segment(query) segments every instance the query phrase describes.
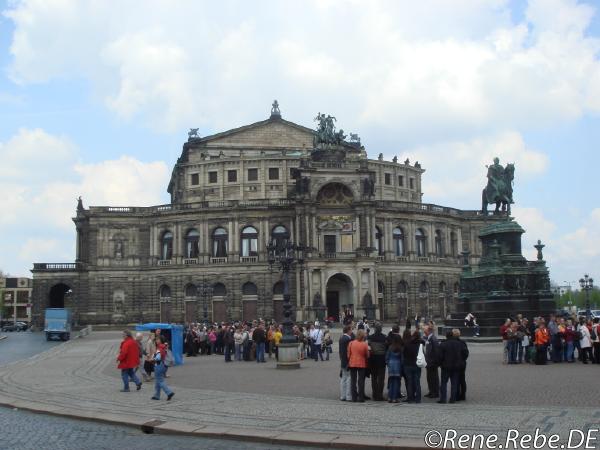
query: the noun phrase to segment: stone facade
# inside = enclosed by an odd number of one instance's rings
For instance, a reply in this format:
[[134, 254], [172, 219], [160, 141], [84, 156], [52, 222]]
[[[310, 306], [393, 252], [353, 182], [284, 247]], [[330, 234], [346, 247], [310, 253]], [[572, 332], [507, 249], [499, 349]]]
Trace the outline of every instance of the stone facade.
[[[73, 308], [76, 320], [82, 324], [126, 323], [158, 320], [179, 322], [202, 320], [204, 315], [213, 320], [268, 318], [282, 319], [281, 273], [268, 270], [266, 246], [279, 231], [307, 247], [305, 264], [291, 275], [291, 294], [296, 320], [313, 319], [318, 312], [319, 296], [328, 316], [350, 311], [355, 315], [365, 314], [365, 304], [373, 304], [376, 318], [388, 321], [405, 320], [409, 316], [445, 317], [454, 309], [458, 294], [462, 249], [468, 249], [475, 265], [482, 251], [478, 236], [481, 227], [497, 218], [479, 213], [422, 203], [421, 177], [424, 170], [416, 163], [367, 159], [365, 148], [358, 143], [313, 146], [314, 131], [272, 115], [269, 119], [205, 138], [192, 137], [185, 143], [169, 182], [170, 204], [151, 207], [78, 206], [74, 220], [77, 232], [77, 260], [70, 264], [34, 263], [33, 318], [40, 321], [45, 307], [64, 305]], [[202, 297], [197, 288], [204, 283], [213, 286], [212, 295]]]

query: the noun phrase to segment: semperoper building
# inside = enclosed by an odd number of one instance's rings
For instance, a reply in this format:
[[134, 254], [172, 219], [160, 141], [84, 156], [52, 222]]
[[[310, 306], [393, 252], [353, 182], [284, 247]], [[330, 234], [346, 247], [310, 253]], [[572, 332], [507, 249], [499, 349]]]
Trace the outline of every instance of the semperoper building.
[[[283, 119], [275, 101], [269, 119], [202, 138], [193, 129], [173, 169], [168, 191], [172, 198], [170, 204], [147, 207], [125, 206], [92, 206], [86, 209], [80, 199], [74, 219], [77, 235], [75, 263], [35, 263], [33, 270], [33, 320], [39, 322], [46, 307], [71, 307], [78, 324], [110, 324], [159, 321], [176, 322], [201, 321], [204, 314], [212, 321], [282, 318], [283, 288], [278, 271], [269, 271], [266, 248], [271, 239], [286, 236], [306, 247], [305, 262], [291, 276], [291, 299], [296, 320], [314, 319], [324, 308], [327, 317], [351, 313], [358, 317], [368, 312], [383, 321], [406, 320], [406, 316], [446, 317], [456, 306], [462, 261], [460, 253], [468, 249], [472, 264], [478, 263], [481, 253], [479, 230], [496, 217], [473, 211], [422, 203], [422, 175], [425, 171], [416, 163], [370, 159], [356, 135], [347, 141], [341, 131], [335, 134], [337, 141], [323, 141], [317, 131]], [[334, 118], [319, 115], [323, 127]]]

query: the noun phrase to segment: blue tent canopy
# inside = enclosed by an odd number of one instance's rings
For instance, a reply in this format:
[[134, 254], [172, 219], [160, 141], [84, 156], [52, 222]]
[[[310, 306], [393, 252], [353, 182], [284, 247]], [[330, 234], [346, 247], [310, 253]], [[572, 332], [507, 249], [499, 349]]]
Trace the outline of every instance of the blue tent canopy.
[[168, 330], [171, 338], [170, 341], [170, 346], [176, 366], [177, 365], [183, 364], [183, 326], [181, 325], [162, 323], [148, 323], [144, 324], [140, 324], [135, 327], [136, 331], [152, 331], [157, 329]]

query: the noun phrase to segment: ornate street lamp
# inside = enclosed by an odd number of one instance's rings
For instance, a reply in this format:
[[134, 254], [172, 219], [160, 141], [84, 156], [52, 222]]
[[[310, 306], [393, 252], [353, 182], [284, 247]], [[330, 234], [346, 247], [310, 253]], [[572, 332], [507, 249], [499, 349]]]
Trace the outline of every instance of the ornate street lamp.
[[205, 326], [208, 324], [208, 305], [207, 300], [212, 297], [213, 293], [213, 289], [212, 285], [206, 282], [201, 282], [203, 283], [197, 286], [197, 295], [202, 298], [203, 304], [203, 322]]
[[302, 266], [304, 262], [304, 246], [295, 244], [289, 239], [289, 235], [284, 235], [274, 236], [267, 248], [268, 254], [268, 260], [270, 271], [275, 266], [282, 272], [283, 278], [283, 299], [284, 321], [282, 322], [283, 328], [283, 334], [278, 351], [279, 355], [278, 368], [299, 368], [296, 336], [292, 333], [294, 324], [291, 318], [291, 310], [289, 286], [289, 275], [296, 265]]
[[593, 288], [593, 279], [586, 274], [585, 273], [584, 278], [579, 279], [580, 286], [583, 291], [584, 289], [585, 296], [586, 320], [589, 320], [591, 316], [590, 299], [590, 292]]

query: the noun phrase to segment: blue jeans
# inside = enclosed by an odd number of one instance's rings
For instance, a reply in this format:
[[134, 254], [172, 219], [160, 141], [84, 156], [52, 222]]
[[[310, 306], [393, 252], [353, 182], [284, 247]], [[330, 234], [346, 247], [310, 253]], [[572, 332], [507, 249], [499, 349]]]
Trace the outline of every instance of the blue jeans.
[[518, 342], [512, 339], [508, 341], [508, 362], [513, 364], [517, 362], [517, 355], [518, 351], [517, 346], [518, 348]]
[[172, 391], [166, 383], [165, 378], [166, 368], [163, 363], [155, 365], [155, 392], [154, 397], [159, 399], [161, 391], [162, 389], [166, 395], [171, 395]]
[[226, 344], [224, 347], [224, 352], [225, 362], [231, 362], [231, 348], [229, 344]]
[[440, 397], [440, 401], [446, 401], [447, 397], [447, 384], [449, 380], [451, 384], [451, 392], [449, 400], [452, 401], [456, 401], [458, 396], [458, 386], [460, 370], [456, 369], [446, 369], [442, 368], [441, 373]]
[[321, 361], [323, 361], [323, 356], [321, 344], [312, 344], [312, 355], [315, 361], [318, 361], [318, 357], [320, 357]]
[[399, 399], [400, 391], [400, 377], [398, 376], [393, 376], [388, 378], [388, 400], [397, 400]]
[[262, 342], [261, 343], [257, 343], [256, 348], [256, 363], [265, 362], [265, 344], [266, 343]]
[[124, 390], [129, 390], [129, 384], [130, 378], [138, 387], [141, 383], [141, 382], [137, 376], [134, 368], [129, 368], [131, 369], [121, 369], [121, 373], [122, 379], [124, 386]]
[[421, 403], [421, 387], [420, 383], [421, 373], [421, 368], [414, 366], [404, 366], [404, 369], [407, 380], [407, 398], [408, 402], [412, 402]]
[[242, 361], [243, 349], [243, 344], [237, 344], [236, 342], [235, 347], [235, 360], [238, 361]]
[[574, 344], [571, 340], [571, 342], [566, 342], [565, 349], [565, 358], [564, 356], [565, 361], [574, 361]]

